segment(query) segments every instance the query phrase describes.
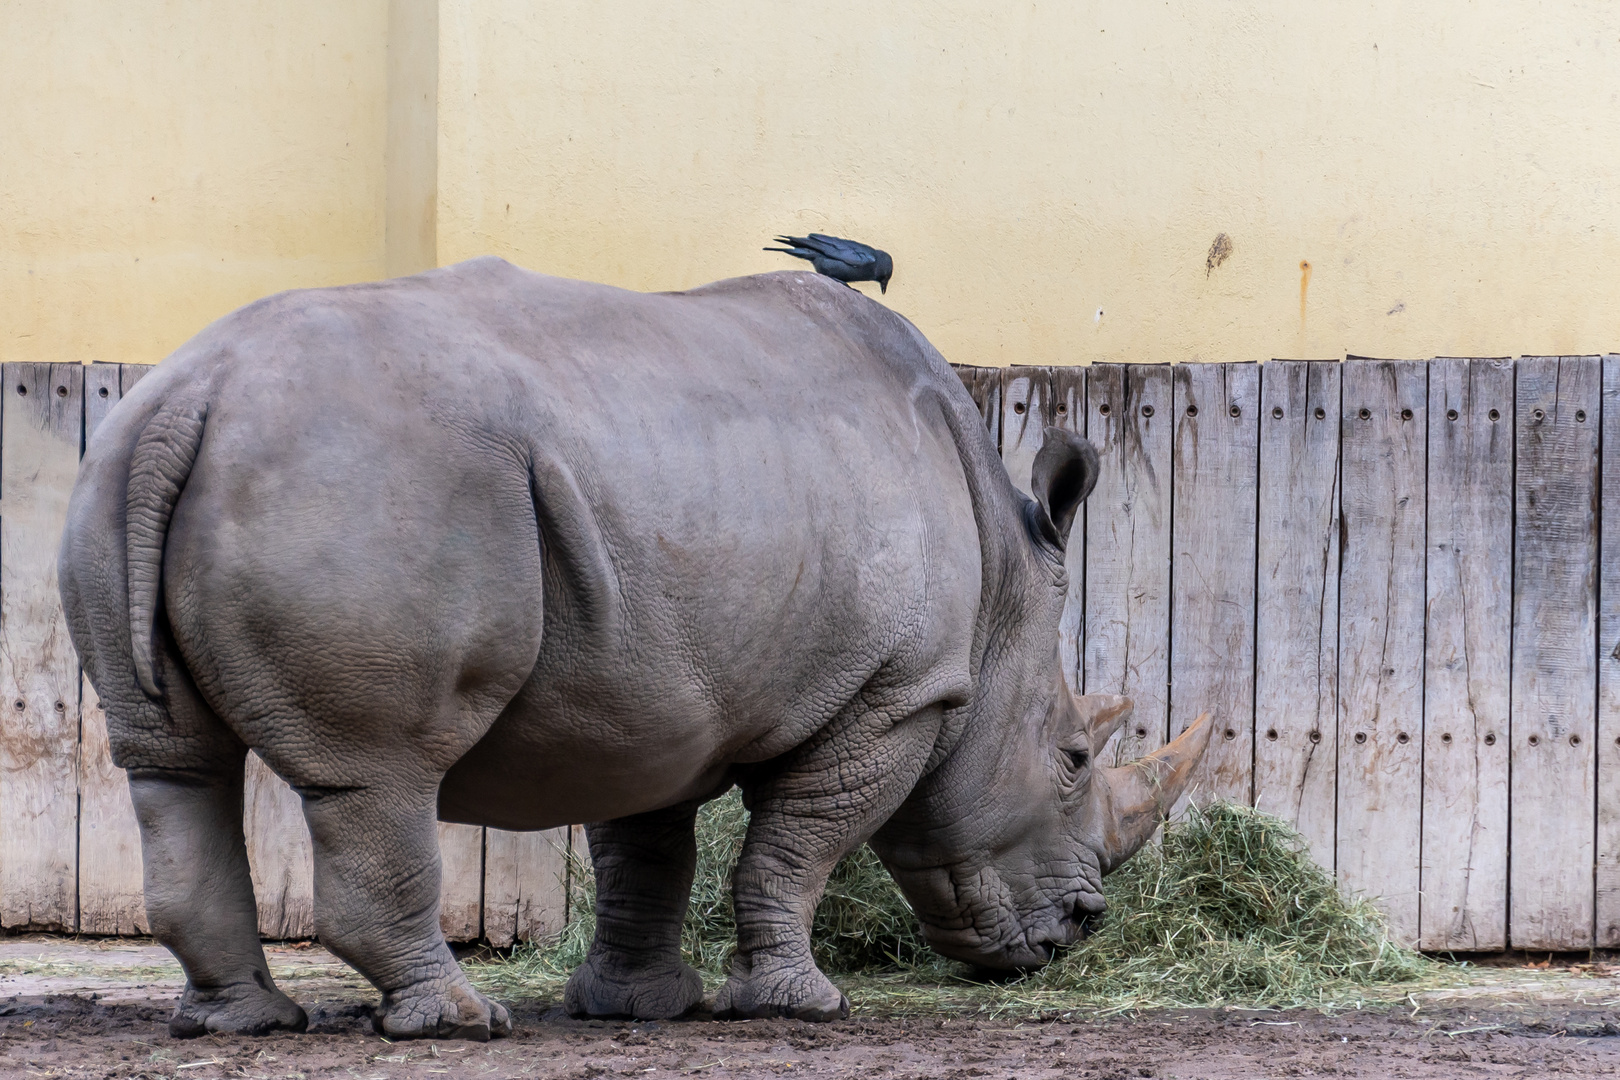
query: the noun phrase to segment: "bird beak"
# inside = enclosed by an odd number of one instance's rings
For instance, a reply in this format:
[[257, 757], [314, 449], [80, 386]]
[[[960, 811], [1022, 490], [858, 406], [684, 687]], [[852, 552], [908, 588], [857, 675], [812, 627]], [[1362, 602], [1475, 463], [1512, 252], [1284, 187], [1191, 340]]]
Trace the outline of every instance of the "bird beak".
[[879, 281], [880, 287], [880, 293], [886, 295], [886, 291], [888, 282], [888, 279], [883, 279]]

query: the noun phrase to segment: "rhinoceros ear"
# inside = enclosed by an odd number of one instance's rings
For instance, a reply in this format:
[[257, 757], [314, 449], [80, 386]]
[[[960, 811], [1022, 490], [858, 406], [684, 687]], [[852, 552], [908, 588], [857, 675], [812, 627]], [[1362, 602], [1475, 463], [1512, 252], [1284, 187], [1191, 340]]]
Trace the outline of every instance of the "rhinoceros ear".
[[1090, 443], [1083, 437], [1058, 427], [1047, 427], [1044, 432], [1043, 443], [1034, 460], [1031, 477], [1032, 490], [1045, 518], [1039, 525], [1044, 538], [1061, 550], [1065, 547], [1077, 511], [1096, 485], [1099, 471], [1098, 455]]
[[1076, 723], [1085, 733], [1094, 753], [1100, 751], [1116, 731], [1129, 720], [1134, 710], [1133, 699], [1118, 694], [1092, 693], [1074, 697]]

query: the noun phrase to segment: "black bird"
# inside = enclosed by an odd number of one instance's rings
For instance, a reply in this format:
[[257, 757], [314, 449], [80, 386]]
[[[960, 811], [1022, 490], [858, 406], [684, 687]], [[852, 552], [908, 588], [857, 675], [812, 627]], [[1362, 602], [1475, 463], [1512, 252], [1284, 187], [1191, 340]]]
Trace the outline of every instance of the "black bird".
[[858, 242], [822, 234], [813, 233], [806, 237], [778, 236], [774, 241], [790, 246], [781, 248], [767, 247], [762, 250], [786, 253], [811, 262], [817, 272], [848, 284], [857, 281], [876, 281], [880, 286], [880, 291], [884, 294], [893, 272], [893, 261], [888, 253]]

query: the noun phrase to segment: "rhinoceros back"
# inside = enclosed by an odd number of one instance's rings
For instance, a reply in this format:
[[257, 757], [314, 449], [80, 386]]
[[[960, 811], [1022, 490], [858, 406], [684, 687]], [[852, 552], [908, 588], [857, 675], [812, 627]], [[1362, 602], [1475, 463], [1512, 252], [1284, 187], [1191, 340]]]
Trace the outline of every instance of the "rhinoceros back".
[[456, 767], [506, 802], [519, 786], [553, 792], [509, 820], [530, 826], [670, 801], [730, 761], [764, 759], [809, 737], [827, 717], [873, 687], [918, 700], [966, 695], [981, 580], [973, 495], [986, 454], [960, 384], [903, 320], [843, 287], [806, 274], [765, 275], [671, 295], [647, 295], [533, 275], [491, 259], [394, 282], [281, 295], [226, 317], [177, 354], [115, 409], [87, 456], [88, 481], [63, 548], [71, 625], [111, 712], [148, 719], [112, 722], [115, 752], [127, 763], [167, 754], [156, 732], [221, 725], [309, 788], [343, 784], [342, 751], [316, 755], [308, 747], [419, 739], [438, 768]]

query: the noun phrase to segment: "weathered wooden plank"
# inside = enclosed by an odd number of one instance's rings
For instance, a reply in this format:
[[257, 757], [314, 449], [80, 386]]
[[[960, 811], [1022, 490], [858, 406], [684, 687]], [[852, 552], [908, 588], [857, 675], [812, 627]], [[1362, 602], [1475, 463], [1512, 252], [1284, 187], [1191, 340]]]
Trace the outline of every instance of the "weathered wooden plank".
[[73, 929], [76, 921], [76, 879], [80, 673], [58, 595], [56, 555], [78, 463], [82, 435], [83, 367], [77, 364], [4, 364], [0, 454], [0, 708], [0, 926]]
[[1098, 484], [1086, 505], [1084, 556], [1085, 603], [1084, 690], [1124, 694], [1136, 701], [1133, 722], [1117, 733], [1102, 755], [1109, 761], [1133, 760], [1165, 743], [1168, 734], [1170, 693], [1169, 687], [1172, 434], [1174, 422], [1174, 391], [1170, 366], [1097, 364], [1088, 369], [1086, 415], [1087, 435], [1098, 451], [1101, 466]]
[[1342, 476], [1336, 868], [1343, 889], [1377, 898], [1397, 939], [1410, 945], [1418, 940], [1421, 825], [1426, 444], [1427, 386], [1423, 362], [1351, 360], [1343, 364], [1341, 431]]
[[[108, 742], [105, 713], [88, 678], [81, 678], [81, 739], [79, 747], [78, 903], [80, 932], [113, 935], [146, 934], [148, 930], [144, 904], [140, 839], [125, 773], [112, 764]], [[85, 368], [85, 440], [86, 446], [121, 395], [121, 370], [117, 364], [96, 364]]]
[[538, 939], [561, 931], [566, 919], [566, 880], [569, 831], [566, 827], [536, 832], [512, 832], [496, 829], [486, 829], [483, 927], [485, 937], [494, 947], [506, 947], [518, 941]]
[[254, 753], [249, 753], [245, 767], [244, 828], [257, 903], [260, 934], [266, 939], [283, 940], [313, 937], [315, 931], [313, 896], [313, 852], [308, 830], [303, 817], [301, 799]]
[[1330, 871], [1334, 866], [1338, 649], [1340, 363], [1273, 360], [1261, 368], [1260, 448], [1256, 652], [1255, 806], [1293, 822], [1307, 841], [1312, 858]]
[[[1085, 506], [1072, 524], [1066, 543], [1065, 563], [1068, 576], [1068, 591], [1059, 629], [1059, 659], [1066, 680], [1072, 691], [1079, 692], [1082, 684], [1081, 660], [1084, 647], [1085, 619]], [[1048, 385], [1051, 398], [1049, 413], [1051, 425], [1081, 434], [1085, 431], [1086, 368], [1078, 367], [1052, 368]]]
[[482, 934], [482, 886], [484, 879], [484, 831], [481, 827], [441, 822], [438, 826], [442, 871], [440, 905], [440, 924], [446, 938], [452, 941], [475, 941]]
[[999, 437], [1001, 421], [1000, 415], [1002, 376], [1002, 368], [952, 364], [953, 368], [968, 390], [993, 438]]
[[1620, 355], [1610, 354], [1603, 358], [1601, 496], [1600, 623], [1598, 657], [1599, 695], [1597, 747], [1596, 912], [1596, 948], [1620, 948]]
[[1429, 364], [1425, 680], [1420, 947], [1432, 950], [1495, 950], [1507, 947], [1508, 734], [1512, 622], [1513, 419], [1513, 366], [1510, 360], [1439, 358]]
[[1030, 484], [1033, 461], [1043, 442], [1044, 428], [1053, 422], [1055, 411], [1051, 369], [1034, 367], [1013, 367], [1002, 370], [1001, 398], [1003, 406], [1000, 442], [1002, 460], [1015, 486], [1026, 495], [1032, 494]]
[[127, 394], [137, 383], [154, 369], [156, 365], [136, 364], [127, 364], [119, 364], [121, 389], [123, 394]]
[[90, 934], [123, 935], [149, 933], [144, 903], [141, 842], [124, 771], [113, 766], [108, 745], [105, 713], [88, 678], [82, 678], [82, 731], [79, 766], [80, 782], [79, 850], [78, 863], [79, 931]]
[[1212, 712], [1217, 729], [1188, 797], [1201, 800], [1214, 796], [1245, 804], [1252, 801], [1254, 690], [1254, 624], [1258, 448], [1259, 366], [1254, 364], [1189, 364], [1174, 367], [1174, 402], [1171, 660], [1171, 735], [1179, 734], [1204, 711]]
[[1573, 950], [1592, 946], [1594, 914], [1597, 573], [1598, 547], [1596, 504], [1602, 371], [1600, 357], [1522, 357], [1517, 367], [1514, 595], [1511, 724], [1511, 779], [1510, 942], [1516, 948]]

